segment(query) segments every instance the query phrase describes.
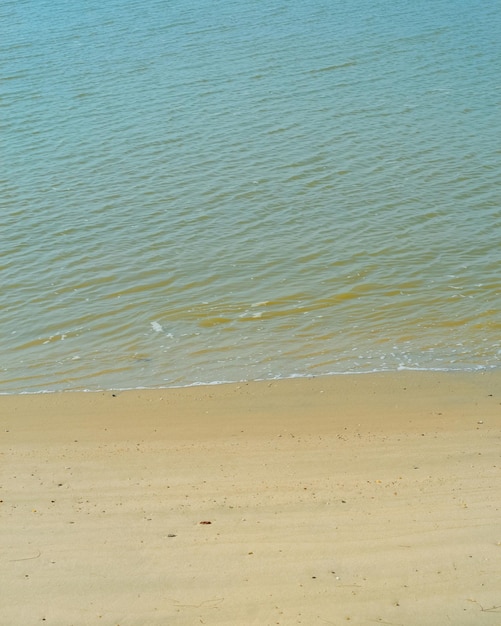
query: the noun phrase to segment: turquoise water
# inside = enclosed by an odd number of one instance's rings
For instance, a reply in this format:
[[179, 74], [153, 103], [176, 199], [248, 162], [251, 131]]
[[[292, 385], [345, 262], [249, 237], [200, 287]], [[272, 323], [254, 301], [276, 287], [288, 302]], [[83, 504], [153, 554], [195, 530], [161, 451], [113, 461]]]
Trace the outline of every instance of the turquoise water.
[[0, 5], [2, 160], [0, 208], [0, 392], [173, 386], [210, 382], [410, 368], [463, 370], [499, 367], [501, 354], [501, 71], [501, 9], [497, 0], [403, 2], [364, 0], [348, 3], [323, 0], [300, 1], [108, 1], [17, 0]]

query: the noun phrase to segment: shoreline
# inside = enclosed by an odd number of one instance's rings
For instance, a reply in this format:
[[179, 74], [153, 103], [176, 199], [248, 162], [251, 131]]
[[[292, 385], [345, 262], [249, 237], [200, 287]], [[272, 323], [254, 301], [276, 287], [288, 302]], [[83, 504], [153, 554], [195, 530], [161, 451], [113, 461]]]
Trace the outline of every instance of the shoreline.
[[377, 376], [397, 376], [403, 373], [417, 374], [446, 375], [469, 376], [473, 374], [501, 374], [501, 367], [493, 366], [486, 367], [473, 367], [468, 369], [406, 368], [387, 370], [349, 371], [334, 372], [315, 374], [294, 374], [282, 377], [264, 378], [245, 380], [220, 380], [171, 385], [141, 386], [135, 387], [77, 388], [43, 389], [31, 391], [0, 391], [0, 397], [9, 396], [40, 395], [66, 393], [84, 393], [143, 392], [197, 388], [198, 387], [211, 387], [223, 385], [236, 385], [260, 383], [275, 383], [283, 381], [296, 380], [325, 379], [336, 377]]
[[258, 624], [387, 623], [419, 626], [424, 623], [499, 624], [501, 604], [498, 588], [501, 552], [499, 517], [501, 506], [501, 371], [461, 372], [406, 371], [290, 379], [146, 390], [0, 395], [2, 458], [0, 510], [4, 527], [0, 577], [6, 600], [0, 608], [1, 623], [58, 625], [99, 623], [111, 626], [177, 624]]

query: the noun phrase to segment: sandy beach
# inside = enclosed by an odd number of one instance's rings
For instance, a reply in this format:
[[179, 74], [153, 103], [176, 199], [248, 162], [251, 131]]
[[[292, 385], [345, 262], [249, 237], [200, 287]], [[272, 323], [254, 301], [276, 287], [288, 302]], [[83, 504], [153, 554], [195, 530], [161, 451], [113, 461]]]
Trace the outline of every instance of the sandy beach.
[[1, 548], [0, 552], [1, 626], [62, 625], [150, 626], [205, 624], [271, 625], [278, 624], [501, 625], [501, 372], [467, 373], [402, 372], [393, 374], [351, 375], [161, 390], [0, 396], [1, 443], [0, 482]]

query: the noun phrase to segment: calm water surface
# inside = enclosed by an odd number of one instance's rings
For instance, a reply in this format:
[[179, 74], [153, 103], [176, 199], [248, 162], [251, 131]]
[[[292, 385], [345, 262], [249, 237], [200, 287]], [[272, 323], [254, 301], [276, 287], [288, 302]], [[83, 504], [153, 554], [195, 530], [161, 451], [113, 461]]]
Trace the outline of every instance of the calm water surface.
[[0, 7], [2, 157], [0, 207], [0, 392], [171, 386], [208, 382], [410, 368], [464, 370], [501, 366], [501, 9], [497, 0], [398, 2], [388, 0], [230, 1], [90, 0], [6, 0]]

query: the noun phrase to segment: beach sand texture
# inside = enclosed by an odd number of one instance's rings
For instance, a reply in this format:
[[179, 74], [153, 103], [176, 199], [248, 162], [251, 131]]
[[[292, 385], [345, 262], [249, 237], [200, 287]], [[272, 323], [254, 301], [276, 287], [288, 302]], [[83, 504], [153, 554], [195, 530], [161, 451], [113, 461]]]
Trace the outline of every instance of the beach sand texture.
[[402, 373], [338, 376], [147, 391], [0, 396], [1, 434], [1, 486], [0, 619], [1, 625], [81, 625], [302, 624], [501, 625], [501, 373]]

